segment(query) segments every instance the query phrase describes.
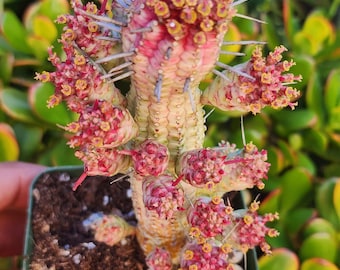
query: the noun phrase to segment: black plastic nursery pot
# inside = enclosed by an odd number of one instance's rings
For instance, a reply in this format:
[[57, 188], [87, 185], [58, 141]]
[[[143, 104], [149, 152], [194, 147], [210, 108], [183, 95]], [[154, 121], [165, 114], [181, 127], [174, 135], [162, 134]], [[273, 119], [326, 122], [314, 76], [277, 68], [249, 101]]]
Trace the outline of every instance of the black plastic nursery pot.
[[[24, 251], [23, 270], [34, 269], [114, 269], [118, 270], [123, 269], [135, 270], [147, 269], [143, 255], [135, 236], [128, 236], [126, 240], [112, 247], [97, 242], [93, 239], [93, 235], [84, 224], [93, 213], [107, 213], [118, 212], [125, 218], [127, 222], [134, 225], [136, 221], [134, 217], [131, 199], [129, 193], [129, 182], [124, 179], [112, 185], [112, 178], [106, 177], [88, 177], [76, 192], [72, 191], [72, 184], [83, 172], [83, 166], [63, 166], [49, 169], [37, 176], [31, 185]], [[256, 251], [251, 249], [246, 256], [246, 270], [258, 270]], [[237, 208], [245, 208], [242, 193], [237, 193], [235, 203], [242, 204]]]

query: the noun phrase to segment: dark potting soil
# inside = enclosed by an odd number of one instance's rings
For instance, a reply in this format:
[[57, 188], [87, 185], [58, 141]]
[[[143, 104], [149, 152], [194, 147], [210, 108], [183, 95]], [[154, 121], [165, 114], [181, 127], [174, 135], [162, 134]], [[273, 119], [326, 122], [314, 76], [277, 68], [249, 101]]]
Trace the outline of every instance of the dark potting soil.
[[125, 179], [112, 184], [112, 178], [100, 177], [88, 177], [82, 185], [73, 193], [72, 186], [75, 180], [66, 173], [55, 172], [52, 174], [43, 174], [41, 178], [36, 184], [33, 191], [34, 197], [34, 206], [32, 211], [33, 251], [30, 257], [31, 263], [29, 269], [52, 269], [58, 270], [81, 269], [117, 269], [140, 270], [147, 269], [145, 264], [144, 255], [139, 246], [135, 236], [129, 236], [119, 244], [112, 247], [94, 240], [93, 232], [82, 225], [83, 221], [88, 218], [91, 214], [101, 212], [105, 214], [120, 213], [131, 224], [135, 225], [136, 221], [132, 211], [132, 204], [129, 194], [129, 183]]

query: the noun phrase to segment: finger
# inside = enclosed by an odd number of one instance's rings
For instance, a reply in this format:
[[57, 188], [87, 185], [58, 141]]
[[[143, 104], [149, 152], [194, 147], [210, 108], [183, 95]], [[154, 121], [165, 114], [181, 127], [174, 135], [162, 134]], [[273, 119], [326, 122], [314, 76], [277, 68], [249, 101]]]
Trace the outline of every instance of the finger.
[[25, 229], [24, 230], [26, 219], [26, 211], [22, 211], [6, 212], [7, 211], [0, 213], [0, 257], [5, 257], [14, 256], [22, 254], [23, 250], [23, 245], [24, 241], [23, 241]]
[[21, 162], [4, 162], [0, 164], [0, 212], [6, 209], [26, 209], [28, 200], [29, 187], [31, 182], [34, 178], [36, 176], [46, 168], [40, 165], [33, 164]]

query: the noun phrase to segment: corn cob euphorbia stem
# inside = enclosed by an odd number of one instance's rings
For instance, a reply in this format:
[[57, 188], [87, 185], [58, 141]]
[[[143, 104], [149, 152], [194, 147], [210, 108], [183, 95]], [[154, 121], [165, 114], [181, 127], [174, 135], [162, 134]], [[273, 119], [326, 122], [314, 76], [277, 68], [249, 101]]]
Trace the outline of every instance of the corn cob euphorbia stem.
[[[127, 27], [123, 28], [122, 33], [123, 49], [128, 52], [133, 51], [137, 52], [129, 59], [133, 64], [132, 69], [135, 73], [130, 77], [133, 91], [133, 100], [129, 99], [135, 108], [135, 119], [139, 126], [139, 133], [135, 139], [137, 144], [147, 139], [155, 140], [168, 148], [170, 156], [167, 172], [175, 176], [175, 164], [180, 154], [187, 150], [198, 149], [202, 148], [205, 130], [202, 106], [200, 102], [200, 92], [198, 85], [214, 66], [219, 54], [219, 48], [227, 28], [227, 22], [231, 18], [233, 10], [227, 1], [217, 9], [217, 3], [211, 2], [213, 8], [203, 2], [199, 4], [193, 0], [190, 6], [179, 1], [146, 1], [146, 3], [138, 3], [132, 4], [132, 9], [138, 11], [131, 14]], [[143, 180], [137, 174], [132, 182], [135, 206], [139, 222], [140, 240], [148, 254], [157, 244], [172, 251], [173, 257], [177, 257], [184, 240], [182, 212], [178, 212], [171, 218], [158, 222], [157, 213], [148, 212], [139, 198]], [[190, 194], [191, 185], [184, 185], [185, 193]]]
[[[220, 200], [224, 193], [231, 190], [239, 190], [256, 186], [262, 189], [269, 168], [265, 150], [259, 151], [251, 142], [240, 149], [226, 142], [216, 148], [202, 149], [205, 130], [203, 104], [210, 104], [220, 108], [257, 113], [265, 106], [282, 107], [295, 105], [291, 102], [299, 95], [296, 90], [285, 85], [299, 78], [289, 74], [282, 75], [294, 62], [281, 62], [283, 47], [279, 47], [266, 59], [261, 56], [259, 49], [255, 50], [251, 61], [234, 69], [218, 61], [220, 48], [232, 17], [236, 14], [235, 6], [245, 1], [219, 0], [115, 1], [112, 12], [105, 14], [106, 0], [99, 11], [94, 4], [82, 5], [80, 1], [73, 0], [74, 15], [60, 16], [57, 21], [66, 25], [61, 41], [67, 58], [63, 61], [50, 51], [50, 60], [57, 70], [52, 73], [43, 72], [36, 77], [44, 82], [51, 81], [56, 85], [56, 92], [49, 101], [49, 106], [54, 106], [62, 100], [66, 101], [70, 109], [79, 114], [79, 119], [64, 128], [75, 135], [69, 141], [70, 146], [76, 148], [76, 156], [84, 162], [85, 168], [84, 173], [74, 185], [75, 190], [88, 175], [114, 175], [118, 173], [129, 173], [134, 207], [138, 223], [137, 238], [145, 252], [150, 269], [171, 269], [172, 265], [179, 265], [184, 269], [208, 269], [209, 265], [214, 264], [215, 269], [232, 269], [233, 262], [230, 254], [237, 250], [245, 251], [259, 244], [264, 252], [270, 252], [265, 240], [265, 235], [276, 236], [276, 231], [267, 228], [264, 223], [276, 219], [277, 215], [257, 216], [258, 202], [254, 202], [249, 209], [237, 212]], [[115, 82], [128, 77], [131, 83], [129, 93], [125, 96], [115, 87]], [[203, 94], [199, 88], [200, 82], [212, 71], [218, 75]], [[106, 227], [100, 229], [100, 235], [105, 235], [112, 230]], [[224, 67], [226, 71], [213, 70], [215, 66]], [[110, 216], [111, 224], [120, 224], [114, 218]]]

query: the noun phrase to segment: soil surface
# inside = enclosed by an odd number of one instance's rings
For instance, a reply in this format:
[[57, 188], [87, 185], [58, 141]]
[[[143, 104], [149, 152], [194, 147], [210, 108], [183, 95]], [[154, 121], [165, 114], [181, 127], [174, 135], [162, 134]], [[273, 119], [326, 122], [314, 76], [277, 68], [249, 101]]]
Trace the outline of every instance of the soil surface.
[[32, 224], [33, 238], [33, 253], [29, 255], [31, 260], [30, 269], [51, 269], [60, 270], [83, 269], [118, 269], [140, 270], [147, 269], [142, 252], [134, 236], [127, 237], [125, 241], [112, 247], [94, 240], [92, 231], [83, 226], [84, 219], [88, 218], [91, 214], [101, 212], [105, 214], [120, 213], [131, 224], [135, 225], [136, 221], [132, 211], [132, 205], [129, 195], [129, 182], [124, 180], [111, 184], [113, 178], [99, 177], [88, 177], [84, 183], [73, 193], [72, 186], [76, 179], [65, 173], [55, 173], [51, 175], [45, 174], [36, 184], [33, 192], [34, 196], [34, 203]]

